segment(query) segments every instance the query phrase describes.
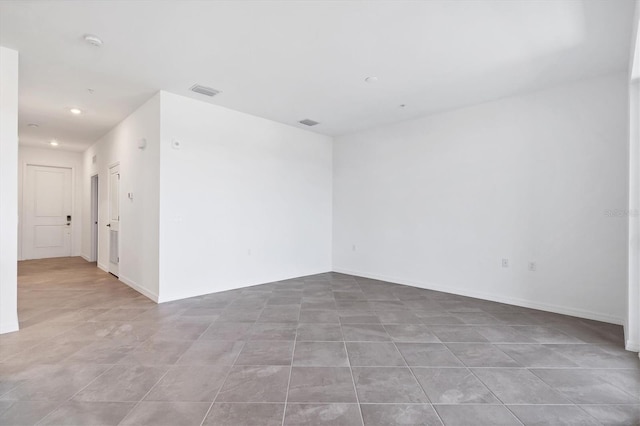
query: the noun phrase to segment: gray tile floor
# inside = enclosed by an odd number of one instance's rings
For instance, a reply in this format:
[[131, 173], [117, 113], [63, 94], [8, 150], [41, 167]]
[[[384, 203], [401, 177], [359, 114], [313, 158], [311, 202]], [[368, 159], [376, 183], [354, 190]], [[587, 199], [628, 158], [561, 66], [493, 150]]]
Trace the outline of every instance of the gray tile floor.
[[624, 351], [622, 329], [618, 326], [334, 273], [306, 277], [157, 305], [81, 259], [72, 258], [22, 262], [20, 266], [20, 332], [0, 336], [0, 424], [5, 425], [330, 425], [540, 425], [640, 425], [640, 365], [636, 354]]

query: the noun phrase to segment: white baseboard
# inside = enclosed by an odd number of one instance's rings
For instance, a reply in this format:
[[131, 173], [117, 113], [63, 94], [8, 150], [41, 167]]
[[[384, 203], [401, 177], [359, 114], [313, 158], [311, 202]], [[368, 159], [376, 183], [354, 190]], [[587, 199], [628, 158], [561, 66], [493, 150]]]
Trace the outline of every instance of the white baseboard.
[[109, 273], [108, 266], [103, 264], [102, 264], [98, 262], [97, 263], [97, 267], [105, 272]]
[[532, 301], [518, 298], [499, 296], [492, 294], [458, 289], [446, 286], [429, 283], [425, 283], [374, 274], [371, 274], [339, 268], [334, 268], [334, 272], [357, 276], [421, 288], [475, 298], [513, 305], [571, 316], [620, 325], [624, 325], [624, 319], [620, 317], [584, 310], [568, 307]]
[[88, 256], [84, 254], [80, 254], [80, 258], [81, 256], [85, 261], [89, 262], [93, 262], [92, 261], [89, 256]]
[[19, 330], [19, 324], [17, 320], [5, 323], [0, 323], [0, 334], [15, 332]]
[[640, 352], [640, 342], [629, 339], [629, 340], [626, 341], [625, 348], [626, 350], [636, 352]]
[[153, 301], [157, 303], [159, 299], [157, 294], [150, 291], [139, 285], [132, 280], [128, 279], [129, 278], [122, 276], [118, 276], [119, 280], [135, 290]]
[[283, 281], [331, 272], [331, 269], [323, 269], [319, 271], [309, 272], [305, 272], [304, 275], [297, 275], [292, 276], [290, 275], [275, 277], [271, 277], [265, 281], [244, 283], [240, 285], [235, 285], [220, 287], [204, 292], [197, 291], [195, 292], [181, 294], [177, 296], [173, 295], [168, 297], [162, 297], [157, 303], [163, 303], [195, 297], [215, 293], [251, 287], [274, 282]]

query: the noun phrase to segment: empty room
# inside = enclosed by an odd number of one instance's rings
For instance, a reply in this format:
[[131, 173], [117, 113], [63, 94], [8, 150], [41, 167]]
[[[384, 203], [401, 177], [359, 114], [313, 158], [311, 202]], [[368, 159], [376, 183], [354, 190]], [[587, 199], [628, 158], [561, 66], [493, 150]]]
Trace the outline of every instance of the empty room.
[[0, 0], [0, 425], [148, 426], [423, 425], [578, 425], [639, 426], [640, 419], [640, 4], [637, 0], [263, 0], [229, 1], [199, 0]]

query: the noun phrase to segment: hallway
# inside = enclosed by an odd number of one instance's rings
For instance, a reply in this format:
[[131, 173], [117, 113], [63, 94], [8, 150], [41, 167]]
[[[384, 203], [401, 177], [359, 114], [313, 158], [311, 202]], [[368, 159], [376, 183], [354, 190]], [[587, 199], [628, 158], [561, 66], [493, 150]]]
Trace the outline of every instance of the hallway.
[[403, 422], [426, 424], [461, 424], [473, 417], [475, 424], [561, 424], [569, 420], [584, 425], [633, 425], [639, 423], [640, 367], [636, 354], [623, 350], [622, 327], [496, 303], [333, 273], [267, 284], [158, 305], [79, 257], [20, 262], [19, 269], [20, 332], [0, 336], [0, 425], [89, 425], [218, 425], [345, 424], [389, 425]]

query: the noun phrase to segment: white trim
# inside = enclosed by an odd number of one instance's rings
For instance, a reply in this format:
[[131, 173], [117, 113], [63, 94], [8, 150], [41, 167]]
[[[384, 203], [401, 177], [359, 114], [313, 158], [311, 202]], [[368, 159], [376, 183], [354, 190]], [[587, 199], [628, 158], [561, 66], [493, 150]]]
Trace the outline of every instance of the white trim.
[[178, 296], [166, 297], [161, 297], [158, 301], [158, 303], [163, 303], [186, 299], [199, 296], [240, 289], [243, 289], [260, 285], [276, 282], [296, 279], [314, 275], [325, 274], [333, 271], [330, 269], [323, 270], [316, 272], [305, 273], [305, 275], [283, 276], [285, 277], [273, 278], [265, 281], [246, 283], [239, 285], [226, 286], [222, 287], [217, 287], [215, 291], [201, 292], [195, 292]]
[[[100, 209], [99, 188], [100, 181], [99, 177], [99, 173], [90, 174], [89, 185], [89, 199], [90, 201], [89, 216], [90, 246], [91, 251], [89, 257], [91, 262], [97, 262], [98, 258], [99, 244], [100, 217], [99, 213]], [[96, 223], [94, 224], [94, 194], [96, 203], [95, 220]], [[95, 194], [94, 193], [94, 187], [93, 185], [94, 177], [96, 181]], [[96, 225], [97, 235], [94, 235], [93, 229]]]
[[578, 309], [545, 303], [540, 303], [523, 299], [517, 298], [498, 296], [492, 294], [458, 289], [446, 286], [430, 283], [423, 283], [397, 278], [365, 273], [338, 268], [334, 268], [334, 272], [341, 273], [389, 282], [438, 291], [502, 303], [572, 316], [620, 325], [624, 325], [624, 319], [620, 317]]
[[90, 262], [94, 262], [94, 261], [90, 259], [90, 257], [85, 254], [82, 254], [81, 252], [80, 256], [86, 261], [92, 263]]
[[15, 332], [19, 330], [19, 324], [17, 320], [8, 323], [0, 324], [0, 334]]
[[102, 264], [99, 262], [97, 262], [97, 267], [105, 272], [109, 273], [108, 268], [108, 267], [103, 264]]
[[[627, 318], [625, 322], [625, 337], [632, 342], [638, 342], [640, 337], [640, 220], [636, 217], [629, 215], [628, 222], [628, 264], [627, 309]], [[637, 156], [640, 151], [640, 142], [639, 125], [637, 117], [640, 105], [640, 81], [630, 81], [628, 95], [628, 107], [629, 173], [629, 208], [632, 212], [640, 207], [640, 163]]]
[[640, 352], [640, 342], [632, 340], [627, 340], [625, 345], [625, 349], [629, 351], [636, 352]]
[[119, 276], [118, 279], [122, 282], [135, 290], [153, 301], [157, 303], [159, 299], [157, 294], [154, 293], [135, 283], [134, 281], [123, 276]]
[[[118, 277], [120, 274], [120, 257], [122, 253], [121, 246], [122, 246], [121, 237], [122, 233], [121, 206], [125, 203], [122, 203], [122, 190], [120, 181], [121, 177], [120, 164], [120, 160], [119, 160], [112, 163], [108, 166], [106, 180], [107, 178], [107, 219], [110, 227], [111, 221], [111, 193], [112, 189], [111, 172], [112, 168], [118, 167], [117, 176], [118, 174], [118, 222], [117, 238], [118, 268]], [[109, 258], [107, 272], [110, 272], [111, 260], [110, 262], [111, 252], [111, 243], [110, 232], [107, 232], [107, 236], [106, 239], [108, 243], [107, 257]], [[100, 210], [100, 200], [98, 197], [98, 213]], [[109, 231], [113, 230], [109, 227]], [[98, 253], [95, 254], [98, 258]], [[156, 303], [157, 301], [157, 294], [156, 296]]]
[[631, 40], [630, 47], [630, 60], [629, 62], [628, 73], [631, 79], [633, 79], [634, 71], [638, 74], [640, 63], [638, 63], [639, 56], [637, 52], [640, 48], [637, 43], [640, 38], [640, 3], [636, 0], [635, 3], [636, 3], [634, 13], [632, 28]]

